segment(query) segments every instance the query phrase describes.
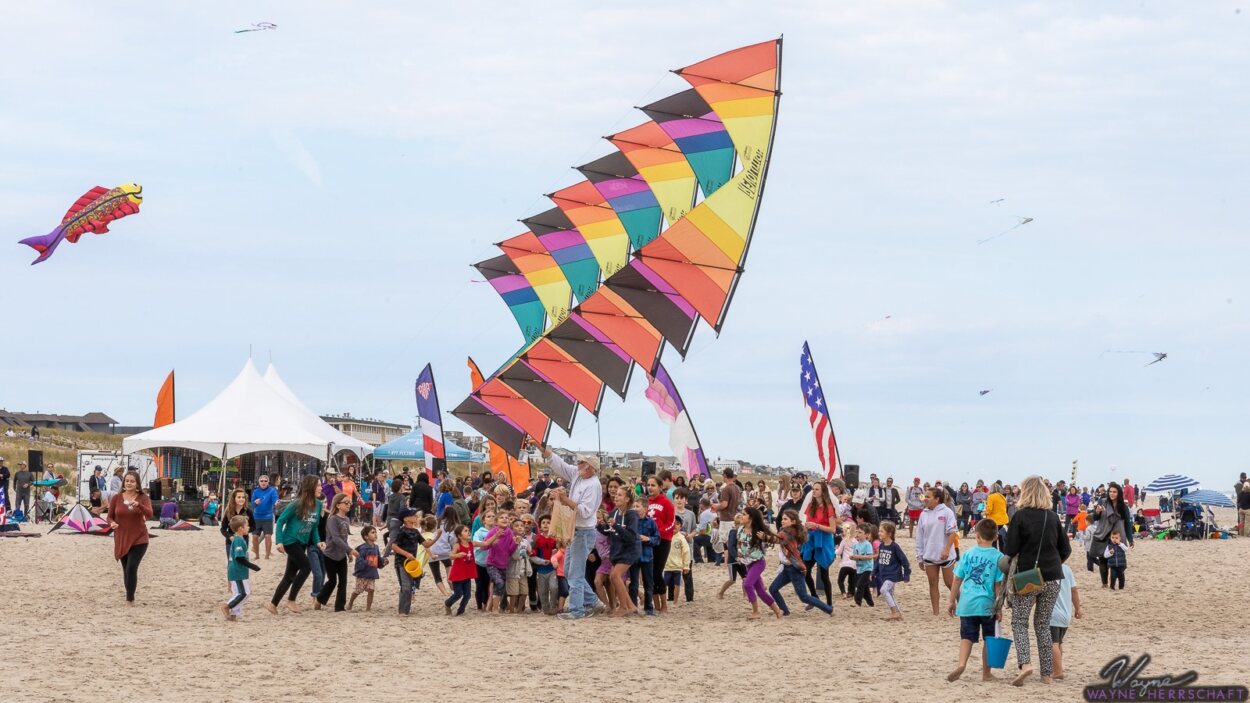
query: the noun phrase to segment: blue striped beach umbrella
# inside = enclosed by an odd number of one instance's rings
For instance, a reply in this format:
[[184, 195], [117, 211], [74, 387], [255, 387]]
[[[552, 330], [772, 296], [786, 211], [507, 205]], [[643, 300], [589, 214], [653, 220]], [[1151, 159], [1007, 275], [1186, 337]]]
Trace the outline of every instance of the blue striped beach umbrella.
[[1199, 490], [1187, 494], [1179, 499], [1181, 502], [1215, 507], [1230, 508], [1234, 508], [1236, 504], [1226, 495], [1214, 490]]
[[1198, 486], [1199, 482], [1187, 476], [1175, 474], [1169, 474], [1156, 479], [1143, 489], [1150, 493], [1158, 493], [1169, 492]]

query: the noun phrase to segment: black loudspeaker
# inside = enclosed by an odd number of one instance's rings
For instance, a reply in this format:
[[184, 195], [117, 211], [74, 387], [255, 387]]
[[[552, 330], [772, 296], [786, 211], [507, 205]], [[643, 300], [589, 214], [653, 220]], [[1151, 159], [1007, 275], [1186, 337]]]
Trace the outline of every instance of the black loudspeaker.
[[443, 458], [436, 457], [432, 459], [432, 471], [436, 474], [441, 471], [446, 473], [447, 469], [447, 461]]
[[196, 486], [192, 485], [186, 485], [183, 489], [184, 499], [188, 501], [198, 501], [198, 491]]
[[35, 475], [36, 479], [42, 479], [42, 475], [44, 470], [43, 450], [28, 450], [28, 457], [27, 462], [29, 471]]
[[160, 478], [150, 481], [148, 494], [151, 502], [158, 502], [162, 501], [162, 486]]
[[643, 461], [641, 465], [641, 478], [645, 479], [649, 476], [653, 475], [657, 473], [657, 464], [653, 461]]
[[856, 490], [859, 486], [859, 477], [860, 469], [859, 465], [844, 465], [843, 469], [844, 475], [843, 477], [847, 487], [850, 490]]

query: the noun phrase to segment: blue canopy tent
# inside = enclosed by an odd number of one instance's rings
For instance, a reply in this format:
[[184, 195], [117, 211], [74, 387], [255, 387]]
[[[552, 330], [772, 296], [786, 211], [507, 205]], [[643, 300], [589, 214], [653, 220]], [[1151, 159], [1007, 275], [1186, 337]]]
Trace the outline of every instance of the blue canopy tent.
[[[416, 461], [425, 459], [425, 453], [423, 449], [424, 439], [422, 432], [419, 428], [407, 434], [377, 447], [373, 453], [374, 460], [397, 460]], [[485, 453], [474, 452], [447, 441], [445, 443], [448, 462], [465, 462], [482, 463], [486, 461]]]

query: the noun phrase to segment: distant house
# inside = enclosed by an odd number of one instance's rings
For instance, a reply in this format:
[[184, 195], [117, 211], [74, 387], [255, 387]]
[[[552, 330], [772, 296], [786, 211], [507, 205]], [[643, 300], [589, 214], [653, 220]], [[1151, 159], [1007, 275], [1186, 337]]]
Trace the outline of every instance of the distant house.
[[412, 428], [405, 424], [391, 423], [369, 418], [353, 418], [349, 412], [341, 415], [333, 415], [321, 416], [322, 420], [344, 434], [376, 446], [380, 445], [408, 434]]
[[482, 453], [486, 453], [486, 441], [483, 437], [475, 435], [467, 435], [460, 431], [448, 430], [444, 430], [444, 436], [445, 440], [470, 451]]
[[101, 412], [91, 412], [84, 415], [34, 414], [0, 410], [0, 428], [6, 429], [12, 428], [16, 431], [28, 431], [32, 428], [61, 430], [75, 432], [91, 432], [111, 434], [118, 421]]

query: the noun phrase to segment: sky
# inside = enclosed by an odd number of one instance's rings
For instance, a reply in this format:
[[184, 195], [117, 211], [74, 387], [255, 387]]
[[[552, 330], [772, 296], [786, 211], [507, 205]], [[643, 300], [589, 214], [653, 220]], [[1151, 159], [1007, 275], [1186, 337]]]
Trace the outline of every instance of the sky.
[[[812, 469], [819, 464], [797, 381], [799, 349], [810, 341], [845, 461], [884, 476], [1017, 481], [1029, 473], [1066, 477], [1077, 459], [1081, 484], [1183, 472], [1221, 490], [1245, 469], [1250, 240], [1239, 201], [1249, 191], [1250, 15], [1233, 2], [842, 2], [594, 3], [223, 2], [192, 4], [137, 0], [123, 6], [52, 1], [12, 5], [0, 33], [0, 233], [0, 407], [29, 412], [106, 412], [124, 424], [151, 424], [157, 390], [170, 369], [177, 369], [179, 416], [198, 408], [231, 380], [251, 353], [261, 370], [271, 357], [291, 387], [316, 411], [412, 421], [413, 380], [427, 362], [434, 366], [448, 429], [469, 429], [446, 413], [469, 392], [465, 355], [493, 370], [523, 342], [507, 308], [469, 265], [496, 254], [493, 243], [524, 231], [516, 221], [550, 207], [541, 195], [577, 181], [572, 167], [612, 151], [600, 137], [645, 121], [634, 108], [688, 87], [668, 70], [784, 33], [781, 105], [767, 188], [744, 273], [720, 337], [702, 326], [684, 363], [670, 349], [665, 358], [709, 456]], [[144, 185], [143, 210], [35, 265], [19, 238], [49, 232], [81, 192], [134, 180]], [[667, 431], [644, 398], [638, 373], [627, 401], [608, 396], [598, 424], [583, 410], [571, 438], [553, 428], [551, 442], [575, 448], [644, 451], [667, 454]], [[1105, 354], [1106, 349], [1169, 353], [1167, 361], [1147, 367], [1150, 354]], [[260, 20], [278, 24], [275, 31], [234, 34]], [[985, 244], [1026, 216], [1033, 221]]]

